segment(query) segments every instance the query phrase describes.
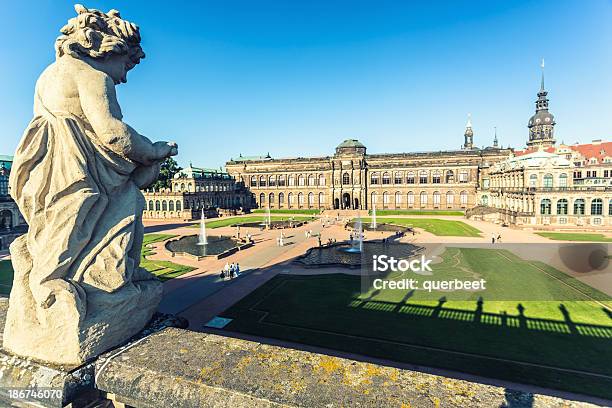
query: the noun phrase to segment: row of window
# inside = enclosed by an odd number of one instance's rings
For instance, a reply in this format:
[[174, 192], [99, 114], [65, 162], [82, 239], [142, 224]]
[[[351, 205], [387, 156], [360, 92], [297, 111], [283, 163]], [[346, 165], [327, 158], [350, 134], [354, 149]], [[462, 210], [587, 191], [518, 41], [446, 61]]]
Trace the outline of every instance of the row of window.
[[[392, 197], [396, 206], [402, 204], [404, 193], [396, 192], [395, 194], [386, 192], [378, 194], [374, 191], [371, 195], [371, 203], [375, 204], [379, 203], [379, 194], [382, 198], [382, 204], [387, 206], [390, 202]], [[299, 205], [303, 205], [306, 197], [309, 205], [314, 205], [315, 201], [315, 194], [311, 192], [306, 195], [301, 192], [297, 194], [297, 201]], [[275, 204], [275, 194], [270, 192], [268, 196], [262, 192], [259, 196], [259, 205], [263, 207], [266, 203], [271, 204]], [[445, 195], [445, 201], [447, 205], [455, 205], [455, 193], [449, 190]], [[425, 206], [428, 202], [430, 196], [427, 192], [423, 191], [418, 194], [420, 204]], [[468, 205], [468, 191], [461, 191], [459, 195], [459, 201], [462, 206]], [[432, 195], [433, 205], [439, 205], [442, 200], [442, 194], [438, 191], [434, 191]], [[413, 191], [406, 193], [405, 198], [408, 205], [414, 205], [416, 195]], [[287, 196], [289, 206], [294, 204], [296, 194], [290, 192]], [[321, 205], [325, 203], [325, 193], [318, 193], [318, 204]], [[278, 202], [281, 206], [285, 201], [285, 193], [278, 193]]]
[[[196, 185], [195, 190], [197, 192], [207, 192], [226, 191], [230, 191], [230, 186], [225, 184], [220, 185], [216, 184], [212, 185], [203, 185], [205, 186]], [[174, 186], [174, 192], [182, 192], [184, 191], [189, 192], [194, 192], [194, 186], [188, 182], [187, 186], [185, 183], [175, 183]]]
[[[416, 184], [416, 180], [418, 179], [419, 184], [427, 184], [431, 182], [433, 184], [441, 184], [443, 179], [446, 184], [455, 183], [455, 173], [452, 169], [445, 172], [437, 170], [431, 171], [431, 179], [430, 176], [430, 172], [424, 170], [418, 171], [420, 172], [409, 171], [404, 174], [404, 172], [395, 172], [393, 175], [393, 180], [394, 184]], [[377, 172], [372, 172], [370, 178], [370, 184], [381, 184], [386, 185], [391, 184], [391, 175], [388, 171], [381, 174]], [[469, 181], [469, 173], [466, 169], [458, 172], [458, 181], [461, 183], [465, 183]], [[349, 174], [344, 172], [343, 179], [343, 184], [350, 184]]]
[[[296, 186], [322, 186], [326, 185], [326, 180], [323, 174], [316, 176], [312, 174], [307, 176], [301, 175], [297, 176], [293, 175], [285, 176], [286, 175], [258, 176], [251, 176], [250, 181], [250, 186], [255, 187]], [[393, 184], [416, 184], [417, 179], [420, 184], [427, 184], [431, 181], [434, 184], [441, 184], [443, 179], [445, 183], [455, 183], [455, 172], [451, 170], [444, 172], [438, 170], [430, 172], [422, 170], [418, 172], [413, 171], [393, 173]], [[387, 185], [391, 184], [392, 176], [391, 172], [373, 172], [370, 176], [370, 184], [374, 185], [381, 184]], [[469, 172], [464, 170], [458, 173], [458, 181], [464, 183], [469, 181]], [[342, 173], [342, 184], [347, 185], [351, 184], [351, 177], [349, 172]]]
[[[603, 215], [603, 199], [592, 199], [590, 207], [591, 210], [590, 215]], [[558, 199], [556, 205], [556, 215], [568, 215], [569, 204], [567, 199]], [[584, 199], [575, 199], [573, 206], [573, 215], [585, 215], [586, 203]], [[549, 199], [542, 199], [540, 203], [540, 213], [543, 215], [552, 215], [552, 201]], [[609, 208], [608, 212], [612, 217], [612, 201], [610, 199], [608, 208]]]

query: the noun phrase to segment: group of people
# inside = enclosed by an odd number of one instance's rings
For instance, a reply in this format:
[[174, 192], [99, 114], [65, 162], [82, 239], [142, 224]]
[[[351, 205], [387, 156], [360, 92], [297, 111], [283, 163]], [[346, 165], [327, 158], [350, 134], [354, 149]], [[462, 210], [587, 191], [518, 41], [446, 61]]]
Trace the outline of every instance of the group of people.
[[305, 231], [305, 236], [307, 239], [311, 237], [312, 237], [312, 229], [308, 230]]
[[500, 243], [502, 238], [500, 234], [491, 233], [491, 240], [492, 244], [495, 244], [496, 242]]
[[281, 236], [277, 237], [277, 246], [281, 246], [280, 247], [284, 246], [284, 241], [285, 237], [284, 232], [281, 231], [280, 235]]
[[221, 279], [225, 280], [227, 278], [232, 279], [236, 277], [240, 276], [240, 268], [239, 263], [235, 262], [230, 263], [232, 264], [226, 262], [226, 263], [222, 270], [220, 274]]

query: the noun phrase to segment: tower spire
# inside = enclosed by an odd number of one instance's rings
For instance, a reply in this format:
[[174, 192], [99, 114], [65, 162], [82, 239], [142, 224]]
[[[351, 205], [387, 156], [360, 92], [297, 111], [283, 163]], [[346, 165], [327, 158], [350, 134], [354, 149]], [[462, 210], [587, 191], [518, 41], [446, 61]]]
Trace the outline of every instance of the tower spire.
[[544, 82], [544, 71], [545, 63], [543, 58], [542, 57], [541, 66], [541, 91], [542, 93], [545, 89]]
[[468, 118], [464, 134], [464, 140], [463, 149], [473, 149], [473, 133], [471, 119], [471, 113], [468, 113]]
[[497, 128], [495, 125], [494, 130], [494, 134], [493, 147], [498, 147], [498, 141], [497, 132]]

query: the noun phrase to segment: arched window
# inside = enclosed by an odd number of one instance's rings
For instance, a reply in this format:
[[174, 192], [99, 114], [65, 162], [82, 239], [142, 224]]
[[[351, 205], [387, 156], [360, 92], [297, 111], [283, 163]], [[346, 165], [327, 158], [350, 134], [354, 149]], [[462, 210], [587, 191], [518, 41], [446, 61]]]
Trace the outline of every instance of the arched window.
[[415, 201], [414, 193], [411, 191], [407, 193], [407, 204], [409, 207], [413, 207], [414, 205], [414, 199]]
[[433, 194], [433, 202], [434, 206], [439, 206], [440, 204], [440, 192], [436, 191]]
[[403, 174], [400, 172], [395, 172], [394, 177], [394, 184], [402, 184], [403, 178]]
[[585, 200], [583, 199], [576, 199], [574, 202], [574, 215], [584, 215], [585, 213]]
[[401, 206], [401, 197], [402, 199], [401, 191], [400, 193], [399, 191], [395, 193], [395, 207], [398, 208]]
[[483, 195], [482, 198], [482, 205], [484, 206], [488, 206], [488, 197], [487, 195]]
[[390, 184], [390, 176], [388, 172], [384, 172], [382, 178], [382, 184], [386, 185]]
[[260, 207], [264, 207], [265, 203], [265, 195], [266, 194], [262, 193], [260, 195], [260, 200], [259, 200], [260, 202], [259, 203]]
[[452, 170], [448, 170], [446, 173], [446, 183], [453, 183], [454, 181], [454, 172]]
[[537, 186], [537, 175], [535, 174], [531, 174], [529, 178], [529, 187], [532, 188], [536, 188]]
[[568, 213], [568, 200], [566, 199], [559, 199], [557, 202], [557, 215], [567, 215]]
[[549, 199], [543, 199], [541, 200], [540, 209], [540, 213], [543, 215], [550, 215], [551, 213], [551, 200]]
[[279, 208], [282, 208], [284, 205], [284, 201], [285, 197], [283, 192], [279, 193], [278, 198], [279, 204]]
[[551, 189], [553, 186], [553, 175], [551, 174], [545, 174], [543, 180], [543, 187], [547, 189]]
[[299, 175], [298, 178], [298, 185], [300, 186], [304, 186], [305, 184], [305, 179], [304, 175]]
[[559, 187], [562, 188], [567, 188], [568, 186], [568, 178], [567, 174], [563, 173], [559, 175]]
[[149, 200], [148, 205], [148, 209], [149, 211], [153, 211], [154, 209], [154, 204], [153, 200]]
[[609, 215], [612, 216], [612, 198], [609, 202]]
[[325, 194], [321, 192], [318, 196], [318, 201], [319, 207], [323, 207], [325, 204]]
[[371, 202], [373, 205], [377, 204], [377, 196], [376, 192], [372, 192], [371, 195]]
[[432, 183], [436, 184], [440, 184], [441, 182], [441, 172], [436, 170], [436, 171], [433, 172], [432, 177]]
[[177, 211], [181, 211], [182, 210], [181, 205], [181, 201], [177, 200], [176, 203], [176, 209]]
[[447, 206], [451, 207], [452, 206], [454, 205], [454, 192], [452, 191], [448, 191], [446, 194], [446, 200]]
[[194, 190], [194, 186], [192, 184], [188, 184], [187, 189], [189, 192], [193, 192]]
[[298, 205], [300, 208], [304, 206], [304, 195], [301, 191], [298, 195]]
[[267, 184], [271, 187], [277, 186], [276, 185], [276, 176], [272, 175], [269, 178], [269, 184]]
[[409, 184], [415, 184], [415, 172], [411, 171], [410, 170], [407, 174], [406, 179], [406, 183]]
[[459, 182], [461, 183], [465, 183], [469, 181], [469, 174], [467, 170], [463, 170], [459, 172]]
[[156, 211], [160, 211], [161, 209], [161, 204], [159, 200], [156, 200], [155, 203], [155, 209]]
[[320, 174], [319, 177], [319, 186], [325, 186], [326, 182], [325, 183], [325, 178], [323, 174]]
[[350, 176], [348, 172], [344, 172], [342, 176], [342, 183], [343, 185], [347, 185], [350, 184]]
[[310, 208], [314, 207], [314, 195], [311, 191], [308, 195], [308, 207]]
[[295, 186], [295, 177], [294, 175], [290, 175], [288, 179], [288, 185], [291, 186]]
[[593, 199], [591, 202], [591, 215], [602, 215], [603, 213], [603, 203], [602, 199], [596, 198], [598, 199]]
[[388, 192], [385, 191], [383, 194], [383, 206], [386, 207], [388, 206], [389, 202], [389, 196]]
[[294, 204], [294, 194], [290, 192], [288, 195], [288, 207], [291, 208]]
[[312, 174], [311, 173], [308, 177], [308, 185], [310, 186], [314, 186], [315, 184], [315, 176]]
[[379, 174], [375, 172], [371, 174], [371, 183], [372, 185], [376, 185], [379, 184]]
[[174, 200], [173, 202], [172, 200], [168, 202], [168, 207], [169, 211], [174, 211]]
[[180, 187], [180, 191], [184, 191], [185, 189], [185, 184], [183, 183], [181, 183]]
[[427, 171], [423, 170], [419, 172], [419, 183], [422, 184], [426, 184], [428, 181], [428, 176]]
[[261, 187], [266, 187], [266, 177], [264, 176], [260, 176], [259, 185]]
[[278, 186], [280, 186], [284, 187], [286, 184], [286, 179], [285, 175], [280, 175], [278, 178]]
[[422, 207], [427, 205], [427, 193], [423, 191], [423, 192], [420, 193], [420, 203]]
[[271, 208], [273, 207], [275, 202], [274, 197], [274, 193], [270, 193], [269, 196], [268, 202], [268, 206]]
[[463, 207], [467, 206], [468, 202], [468, 195], [467, 191], [461, 191], [460, 194], [460, 203], [462, 207]]

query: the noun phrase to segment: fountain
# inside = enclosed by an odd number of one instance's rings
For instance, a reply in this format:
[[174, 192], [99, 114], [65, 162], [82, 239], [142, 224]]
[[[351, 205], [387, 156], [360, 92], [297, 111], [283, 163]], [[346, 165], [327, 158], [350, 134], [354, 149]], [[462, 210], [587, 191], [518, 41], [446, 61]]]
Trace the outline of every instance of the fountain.
[[376, 212], [376, 207], [375, 205], [373, 206], [372, 215], [371, 226], [370, 226], [372, 230], [376, 230], [377, 229]]
[[200, 229], [197, 245], [203, 246], [208, 244], [208, 242], [206, 234], [205, 217], [204, 213], [204, 209], [202, 209], [201, 216]]
[[269, 205], [266, 209], [266, 222], [269, 229], [271, 226], [271, 218], [270, 209]]
[[363, 237], [364, 239], [361, 219], [360, 215], [354, 225], [355, 235], [352, 241], [350, 247], [341, 247], [340, 250], [344, 252], [353, 253], [361, 253], [363, 250]]

